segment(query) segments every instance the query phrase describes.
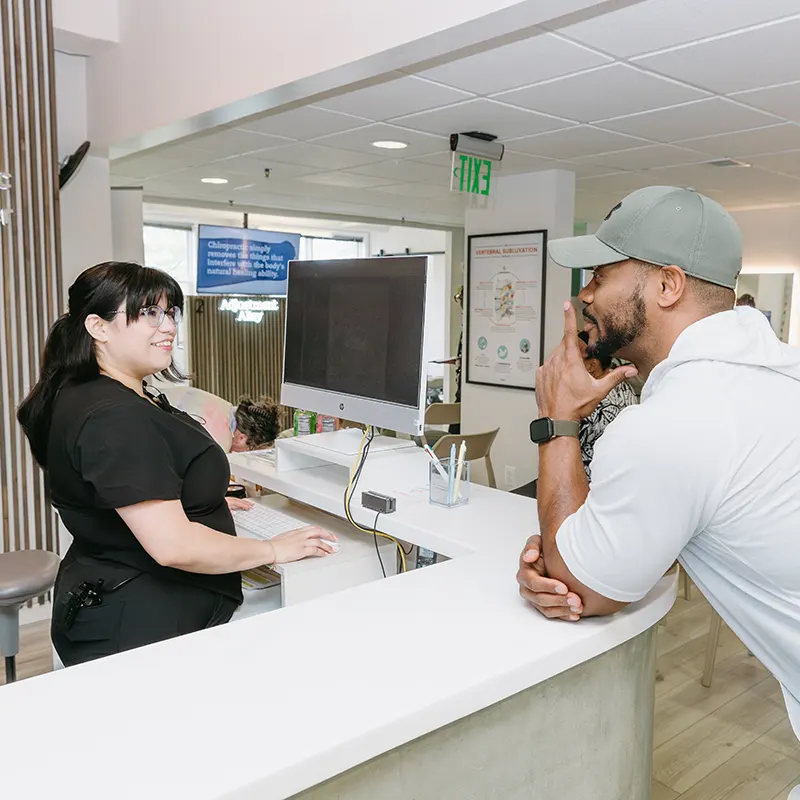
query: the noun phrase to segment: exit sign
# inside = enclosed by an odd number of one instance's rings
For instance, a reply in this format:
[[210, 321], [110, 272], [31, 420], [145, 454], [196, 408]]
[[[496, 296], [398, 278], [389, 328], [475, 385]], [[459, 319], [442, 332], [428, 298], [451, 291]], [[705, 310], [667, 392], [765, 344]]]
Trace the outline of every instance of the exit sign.
[[460, 166], [455, 168], [453, 172], [457, 182], [459, 192], [489, 196], [492, 166], [492, 161], [463, 154], [459, 155]]

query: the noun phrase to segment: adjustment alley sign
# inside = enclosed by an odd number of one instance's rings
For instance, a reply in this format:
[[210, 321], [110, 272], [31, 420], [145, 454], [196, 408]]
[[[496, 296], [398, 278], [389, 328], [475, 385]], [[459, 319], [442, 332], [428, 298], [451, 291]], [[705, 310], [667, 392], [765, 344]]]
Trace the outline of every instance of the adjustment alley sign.
[[453, 175], [455, 181], [451, 181], [451, 190], [455, 188], [460, 192], [488, 196], [490, 192], [490, 186], [492, 167], [492, 161], [462, 154], [457, 155], [460, 165], [454, 166]]
[[271, 312], [280, 310], [278, 301], [274, 299], [264, 300], [251, 300], [227, 299], [222, 300], [218, 308], [219, 311], [228, 311], [237, 314], [236, 322], [261, 323], [263, 320], [265, 312], [269, 311]]

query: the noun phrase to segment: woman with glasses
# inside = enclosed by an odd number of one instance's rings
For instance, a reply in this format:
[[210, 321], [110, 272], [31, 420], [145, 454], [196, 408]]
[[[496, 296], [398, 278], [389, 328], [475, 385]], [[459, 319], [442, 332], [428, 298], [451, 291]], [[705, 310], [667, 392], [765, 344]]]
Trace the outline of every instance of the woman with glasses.
[[226, 622], [242, 600], [240, 570], [333, 552], [328, 542], [336, 537], [317, 528], [305, 528], [268, 541], [236, 538], [232, 515], [225, 498], [230, 471], [225, 454], [199, 422], [147, 395], [143, 379], [156, 374], [173, 381], [182, 379], [173, 364], [172, 349], [183, 306], [182, 290], [170, 275], [132, 263], [110, 262], [86, 270], [69, 290], [69, 311], [52, 326], [45, 348], [40, 378], [17, 412], [36, 460], [46, 473], [51, 501], [74, 540], [62, 562], [55, 586], [52, 638], [61, 660], [67, 666]]

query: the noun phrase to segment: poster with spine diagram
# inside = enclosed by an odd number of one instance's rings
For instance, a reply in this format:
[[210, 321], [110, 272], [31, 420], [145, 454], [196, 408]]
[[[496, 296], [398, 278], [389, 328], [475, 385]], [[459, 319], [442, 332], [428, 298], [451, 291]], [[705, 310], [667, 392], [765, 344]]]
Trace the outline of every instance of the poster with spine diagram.
[[470, 236], [468, 240], [466, 340], [466, 379], [468, 383], [501, 386], [534, 391], [536, 370], [543, 359], [543, 312], [545, 285], [546, 230]]

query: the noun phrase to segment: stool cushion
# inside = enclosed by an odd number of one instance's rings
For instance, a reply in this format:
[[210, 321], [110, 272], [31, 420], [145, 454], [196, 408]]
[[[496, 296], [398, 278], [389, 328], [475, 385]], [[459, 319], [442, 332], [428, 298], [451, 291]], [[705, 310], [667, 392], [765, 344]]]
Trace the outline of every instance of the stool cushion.
[[0, 606], [14, 605], [25, 602], [42, 594], [53, 586], [60, 562], [59, 556], [51, 552], [40, 550], [23, 550], [4, 553], [0, 553]]

